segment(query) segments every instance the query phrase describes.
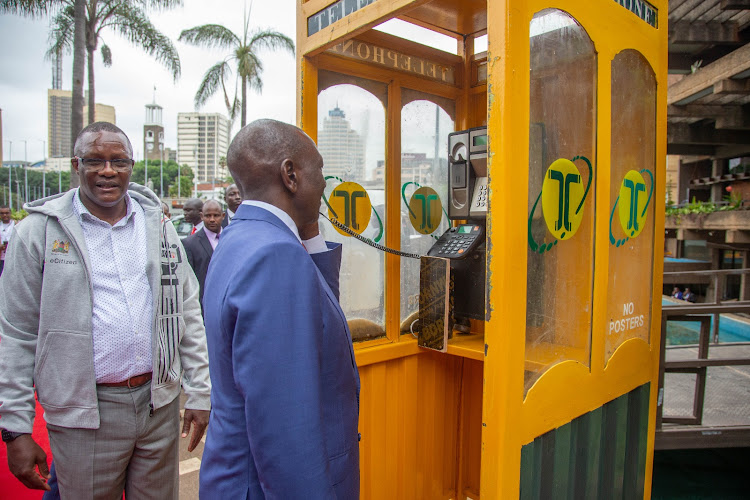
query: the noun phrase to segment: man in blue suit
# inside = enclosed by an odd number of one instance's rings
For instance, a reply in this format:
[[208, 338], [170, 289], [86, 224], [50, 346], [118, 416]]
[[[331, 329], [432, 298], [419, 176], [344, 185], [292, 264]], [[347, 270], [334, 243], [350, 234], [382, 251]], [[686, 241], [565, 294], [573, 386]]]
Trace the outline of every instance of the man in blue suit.
[[224, 232], [210, 262], [204, 296], [205, 316], [212, 387], [212, 409], [200, 475], [200, 499], [355, 499], [359, 497], [359, 448], [358, 444], [359, 380], [349, 329], [338, 301], [338, 278], [342, 246], [324, 241], [318, 230], [318, 212], [325, 184], [322, 172], [323, 161], [313, 141], [297, 127], [272, 120], [257, 120], [239, 131], [227, 154], [229, 169], [244, 199], [233, 220]]

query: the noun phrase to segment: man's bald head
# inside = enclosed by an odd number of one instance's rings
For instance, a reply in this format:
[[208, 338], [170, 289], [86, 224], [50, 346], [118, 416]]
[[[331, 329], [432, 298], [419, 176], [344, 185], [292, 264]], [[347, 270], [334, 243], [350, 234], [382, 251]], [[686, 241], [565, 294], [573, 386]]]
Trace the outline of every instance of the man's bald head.
[[323, 174], [323, 160], [311, 138], [300, 129], [295, 126], [273, 120], [265, 119], [255, 121], [240, 130], [230, 146], [227, 156], [229, 169], [239, 188], [243, 199], [261, 201], [271, 204], [284, 211], [292, 218], [299, 228], [317, 227], [318, 212], [325, 185]]
[[214, 199], [209, 199], [211, 200], [208, 200], [204, 203], [203, 204], [202, 208], [204, 212], [210, 208], [217, 208], [221, 211], [223, 211], [223, 207], [222, 206], [218, 201]]
[[197, 198], [191, 198], [186, 201], [183, 206], [184, 216], [185, 220], [192, 224], [197, 225], [202, 221], [203, 201]]
[[278, 168], [286, 158], [296, 162], [312, 150], [318, 152], [311, 138], [296, 126], [270, 119], [261, 119], [252, 122], [240, 130], [232, 142], [227, 154], [228, 167], [240, 190], [243, 199], [263, 199], [269, 187], [279, 185]]

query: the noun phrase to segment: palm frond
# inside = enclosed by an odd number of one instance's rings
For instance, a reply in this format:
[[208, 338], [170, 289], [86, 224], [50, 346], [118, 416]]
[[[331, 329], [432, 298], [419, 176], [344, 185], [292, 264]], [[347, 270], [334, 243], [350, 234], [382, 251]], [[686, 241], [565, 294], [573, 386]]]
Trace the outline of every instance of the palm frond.
[[104, 66], [107, 67], [111, 67], [112, 65], [112, 57], [111, 50], [108, 45], [104, 44], [102, 44], [101, 49], [100, 49], [103, 61]]
[[243, 47], [242, 50], [237, 50], [235, 53], [235, 57], [237, 61], [237, 65], [238, 73], [243, 76], [249, 77], [257, 72], [257, 66], [261, 65], [261, 73], [262, 71], [262, 64], [258, 56], [247, 47]]
[[[201, 107], [215, 94], [219, 87], [223, 87], [223, 83], [224, 75], [229, 73], [228, 65], [226, 61], [221, 61], [211, 67], [205, 74], [194, 99], [194, 104], [196, 109]], [[225, 102], [229, 108], [229, 100], [225, 93]]]
[[171, 9], [175, 7], [183, 5], [183, 0], [140, 0], [139, 4], [140, 3], [146, 7], [153, 10], [166, 10]]
[[254, 32], [248, 45], [254, 53], [257, 49], [285, 50], [289, 51], [293, 56], [295, 53], [295, 45], [291, 38], [279, 32], [272, 30], [259, 30]]
[[182, 31], [177, 41], [179, 41], [193, 45], [209, 48], [225, 48], [230, 49], [235, 46], [240, 44], [239, 38], [230, 30], [220, 25], [212, 24], [207, 24], [188, 29]]
[[16, 14], [21, 16], [34, 18], [43, 16], [50, 12], [57, 6], [62, 3], [60, 0], [0, 0], [0, 14]]
[[45, 54], [45, 59], [51, 60], [57, 55], [65, 52], [69, 52], [73, 44], [74, 29], [75, 27], [74, 10], [72, 6], [68, 6], [63, 9], [54, 16], [50, 21], [50, 30], [49, 37], [50, 47]]
[[113, 28], [134, 45], [140, 48], [164, 65], [171, 73], [176, 81], [181, 71], [180, 59], [176, 49], [169, 38], [163, 34], [153, 25], [140, 8], [122, 2], [115, 11], [110, 19]]

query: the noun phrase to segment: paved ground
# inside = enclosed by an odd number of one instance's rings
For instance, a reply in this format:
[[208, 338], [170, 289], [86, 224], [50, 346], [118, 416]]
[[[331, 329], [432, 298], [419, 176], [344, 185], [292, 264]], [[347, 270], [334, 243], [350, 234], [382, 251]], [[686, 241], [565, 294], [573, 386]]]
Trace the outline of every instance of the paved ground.
[[[703, 419], [703, 426], [725, 426], [750, 425], [750, 366], [736, 366], [708, 367], [707, 372]], [[696, 374], [666, 373], [665, 378], [664, 405], [664, 416], [688, 416], [692, 415], [693, 399], [696, 388]], [[750, 358], [750, 345], [710, 345], [709, 350], [709, 359], [726, 358]], [[697, 347], [666, 349], [666, 361], [696, 359], [698, 355]]]
[[[198, 500], [199, 482], [199, 472], [205, 439], [205, 434], [202, 441], [193, 452], [188, 452], [187, 449], [189, 438], [180, 439], [180, 454], [179, 458], [180, 462], [179, 470], [180, 478], [180, 500]], [[181, 397], [181, 406], [183, 406], [185, 401], [184, 393]], [[181, 417], [183, 412], [181, 409]]]

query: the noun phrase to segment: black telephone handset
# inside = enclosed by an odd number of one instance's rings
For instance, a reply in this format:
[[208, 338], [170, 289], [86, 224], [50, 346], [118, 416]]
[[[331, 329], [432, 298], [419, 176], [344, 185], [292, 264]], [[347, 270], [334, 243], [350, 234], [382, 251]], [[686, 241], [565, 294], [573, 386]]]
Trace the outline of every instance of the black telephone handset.
[[432, 247], [428, 253], [428, 256], [440, 257], [452, 259], [462, 259], [468, 256], [479, 246], [484, 242], [484, 227], [479, 224], [471, 224], [469, 223], [450, 228], [444, 233]]

